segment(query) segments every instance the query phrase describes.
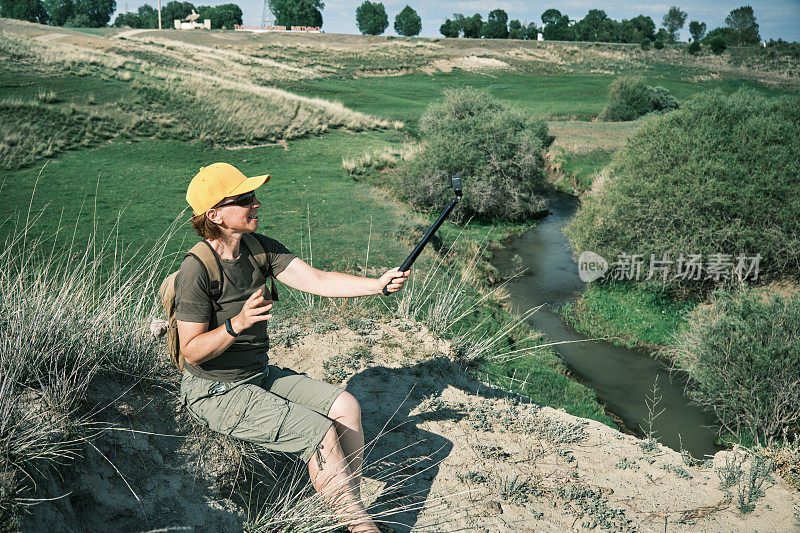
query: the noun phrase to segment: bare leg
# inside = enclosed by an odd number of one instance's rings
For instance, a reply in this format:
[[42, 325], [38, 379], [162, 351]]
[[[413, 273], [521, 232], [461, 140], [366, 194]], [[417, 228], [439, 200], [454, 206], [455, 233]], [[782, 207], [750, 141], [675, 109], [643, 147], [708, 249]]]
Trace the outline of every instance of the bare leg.
[[354, 533], [379, 533], [378, 529], [366, 511], [356, 493], [352, 478], [344, 453], [339, 443], [339, 436], [335, 427], [331, 426], [321, 443], [321, 450], [313, 454], [308, 464], [310, 478], [315, 489], [329, 501], [336, 513], [340, 513], [348, 522], [348, 529]]
[[356, 496], [360, 498], [361, 475], [362, 471], [364, 448], [365, 441], [363, 427], [361, 421], [361, 413], [360, 406], [355, 398], [350, 393], [344, 392], [338, 397], [331, 407], [328, 416], [333, 420], [340, 438], [339, 442], [351, 472]]

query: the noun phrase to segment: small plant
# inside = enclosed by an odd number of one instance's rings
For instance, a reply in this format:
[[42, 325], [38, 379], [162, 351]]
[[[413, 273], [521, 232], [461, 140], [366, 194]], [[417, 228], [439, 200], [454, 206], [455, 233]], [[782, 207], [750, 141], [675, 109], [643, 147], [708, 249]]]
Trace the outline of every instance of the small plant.
[[666, 464], [661, 466], [661, 469], [665, 470], [672, 473], [681, 478], [691, 479], [693, 477], [689, 473], [683, 466], [677, 465]]
[[647, 51], [650, 49], [652, 42], [649, 38], [645, 38], [641, 41], [640, 46], [643, 51]]
[[701, 51], [701, 46], [699, 42], [694, 41], [688, 46], [687, 51], [687, 53], [694, 56], [698, 55]]
[[524, 269], [524, 261], [522, 257], [515, 253], [511, 260], [513, 268], [514, 274], [520, 274]]
[[740, 482], [737, 486], [737, 505], [740, 511], [745, 514], [752, 512], [755, 508], [755, 502], [759, 499], [764, 496], [764, 485], [767, 483], [774, 483], [771, 473], [773, 469], [772, 463], [766, 458], [760, 454], [756, 453], [751, 453], [749, 467], [747, 474]]
[[37, 97], [40, 103], [53, 103], [58, 100], [57, 96], [55, 92], [51, 90], [49, 91], [45, 91], [40, 89], [37, 94]]
[[501, 495], [504, 499], [517, 505], [523, 505], [530, 501], [531, 496], [538, 496], [542, 494], [541, 490], [536, 488], [529, 480], [520, 475], [503, 477], [498, 484], [498, 489]]
[[336, 324], [330, 322], [324, 321], [318, 321], [312, 326], [311, 331], [313, 333], [325, 333], [331, 331], [339, 330], [340, 326]]
[[639, 467], [635, 460], [629, 459], [627, 457], [623, 457], [616, 463], [615, 468], [626, 470], [624, 469], [631, 469], [638, 470]]
[[510, 454], [498, 446], [492, 446], [477, 444], [474, 447], [479, 454], [483, 457], [487, 459], [498, 460], [502, 460], [510, 457]]
[[488, 482], [488, 477], [486, 473], [471, 470], [466, 474], [457, 473], [458, 479], [463, 483], [479, 483], [483, 484]]
[[323, 367], [324, 373], [323, 380], [329, 383], [341, 383], [358, 370], [358, 365], [356, 361], [345, 355], [340, 355], [334, 356], [323, 362]]
[[359, 335], [367, 335], [378, 329], [379, 325], [376, 320], [368, 318], [346, 318], [345, 323], [348, 327]]
[[744, 472], [742, 466], [747, 457], [746, 455], [738, 454], [735, 451], [726, 453], [725, 458], [725, 465], [716, 469], [717, 475], [720, 480], [719, 490], [727, 490], [733, 486], [736, 485]]
[[280, 346], [290, 348], [297, 345], [301, 337], [305, 335], [305, 331], [299, 327], [289, 327], [289, 328], [277, 330], [270, 338], [271, 345]]
[[660, 39], [656, 39], [653, 45], [655, 49], [660, 50], [662, 50], [665, 46], [664, 42]]
[[366, 345], [358, 345], [351, 348], [344, 354], [338, 354], [323, 362], [324, 380], [330, 383], [340, 383], [346, 380], [365, 365], [373, 362], [373, 356], [370, 347]]
[[571, 450], [561, 449], [560, 448], [556, 450], [556, 451], [559, 456], [564, 458], [565, 459], [567, 463], [572, 463], [576, 461], [576, 460]]
[[485, 431], [491, 431], [493, 428], [492, 420], [489, 416], [494, 413], [480, 405], [469, 408], [469, 419], [473, 427], [473, 428]]
[[631, 520], [627, 519], [623, 510], [611, 507], [601, 490], [577, 485], [569, 485], [556, 488], [556, 495], [565, 501], [564, 510], [572, 513], [579, 518], [585, 518], [581, 525], [586, 528], [591, 529], [600, 528], [604, 530], [619, 531], [634, 531]]
[[647, 429], [639, 427], [645, 434], [645, 438], [639, 442], [640, 448], [646, 452], [652, 452], [657, 448], [658, 444], [656, 437], [657, 432], [654, 428], [654, 424], [656, 420], [665, 410], [665, 408], [660, 408], [660, 403], [662, 399], [658, 385], [658, 374], [656, 376], [650, 396], [646, 396], [645, 403], [647, 407], [648, 413], [646, 421]]

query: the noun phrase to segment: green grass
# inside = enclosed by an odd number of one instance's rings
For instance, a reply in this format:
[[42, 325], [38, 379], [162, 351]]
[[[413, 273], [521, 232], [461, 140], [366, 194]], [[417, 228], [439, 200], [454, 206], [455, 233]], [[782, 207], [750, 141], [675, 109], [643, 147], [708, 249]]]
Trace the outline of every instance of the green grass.
[[477, 369], [477, 374], [486, 381], [499, 387], [526, 395], [538, 402], [556, 408], [563, 408], [568, 412], [576, 416], [593, 419], [615, 428], [617, 427], [613, 421], [603, 410], [594, 391], [578, 383], [567, 372], [563, 362], [553, 353], [545, 356], [521, 358], [510, 363], [481, 362]]
[[[300, 231], [304, 231], [304, 247], [307, 242], [307, 217], [310, 210], [315, 265], [338, 267], [364, 260], [372, 217], [372, 244], [369, 263], [388, 265], [402, 260], [404, 247], [392, 238], [397, 222], [397, 213], [389, 203], [374, 198], [369, 187], [345, 179], [339, 163], [342, 155], [353, 155], [366, 148], [398, 134], [391, 132], [360, 135], [335, 132], [322, 137], [308, 138], [290, 143], [288, 152], [280, 145], [234, 151], [171, 140], [112, 143], [95, 149], [67, 152], [46, 165], [32, 195], [40, 165], [6, 173], [3, 191], [8, 216], [23, 218], [33, 194], [33, 211], [48, 205], [47, 214], [37, 225], [37, 229], [49, 234], [54, 232], [62, 215], [64, 221], [75, 221], [82, 212], [77, 235], [88, 232], [96, 218], [100, 232], [110, 231], [119, 213], [123, 213], [121, 231], [125, 243], [138, 247], [153, 240], [186, 206], [185, 187], [200, 167], [218, 161], [230, 162], [247, 174], [270, 173], [274, 178], [259, 192], [262, 203], [259, 231], [272, 235], [299, 253]], [[173, 252], [185, 247], [180, 240], [196, 238], [188, 227], [175, 236]], [[10, 223], [0, 228], [0, 237], [11, 230]]]
[[583, 153], [564, 153], [558, 157], [558, 161], [564, 174], [563, 178], [558, 181], [555, 186], [570, 193], [579, 195], [591, 189], [596, 173], [609, 163], [613, 155], [614, 151], [604, 150], [594, 150], [594, 151]]
[[[518, 108], [532, 114], [560, 118], [565, 117], [587, 120], [597, 116], [607, 104], [608, 87], [617, 76], [574, 74], [524, 76], [517, 73], [499, 71], [491, 76], [454, 69], [451, 73], [423, 74], [410, 74], [401, 76], [348, 79], [327, 78], [310, 81], [286, 81], [279, 85], [296, 93], [339, 101], [349, 108], [385, 118], [404, 121], [413, 130], [417, 120], [429, 103], [441, 97], [441, 92], [446, 88], [466, 85], [486, 89], [495, 96], [515, 102]], [[730, 93], [743, 86], [753, 87], [764, 92], [780, 92], [753, 81], [720, 78], [719, 80], [696, 82], [684, 78], [676, 68], [663, 68], [653, 76], [645, 77], [646, 83], [665, 86], [680, 101], [697, 92], [718, 87]], [[677, 76], [677, 79], [669, 79], [662, 76]]]
[[700, 301], [695, 299], [681, 300], [676, 299], [667, 292], [662, 292], [643, 283], [594, 283], [588, 287], [576, 303], [563, 305], [559, 311], [563, 318], [579, 332], [591, 337], [606, 337], [613, 344], [630, 348], [639, 348], [651, 351], [670, 344], [673, 336], [686, 322], [689, 314]]
[[88, 106], [87, 98], [90, 94], [94, 99], [94, 103], [98, 105], [126, 100], [134, 96], [129, 83], [113, 79], [82, 76], [75, 74], [61, 73], [57, 74], [46, 70], [38, 71], [27, 68], [23, 70], [8, 62], [0, 62], [0, 99], [31, 99], [35, 97], [38, 90], [55, 92], [59, 100], [72, 102], [78, 105]]

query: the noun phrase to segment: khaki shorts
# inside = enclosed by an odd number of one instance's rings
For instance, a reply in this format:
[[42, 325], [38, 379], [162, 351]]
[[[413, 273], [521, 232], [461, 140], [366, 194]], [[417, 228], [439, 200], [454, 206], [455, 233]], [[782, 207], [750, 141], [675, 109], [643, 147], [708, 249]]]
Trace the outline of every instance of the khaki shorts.
[[219, 382], [196, 377], [184, 371], [181, 386], [181, 399], [192, 417], [212, 430], [260, 445], [269, 450], [291, 453], [300, 453], [300, 459], [307, 463], [333, 423], [327, 416], [332, 405], [343, 389], [285, 368], [269, 365], [266, 371], [248, 379], [236, 382]]

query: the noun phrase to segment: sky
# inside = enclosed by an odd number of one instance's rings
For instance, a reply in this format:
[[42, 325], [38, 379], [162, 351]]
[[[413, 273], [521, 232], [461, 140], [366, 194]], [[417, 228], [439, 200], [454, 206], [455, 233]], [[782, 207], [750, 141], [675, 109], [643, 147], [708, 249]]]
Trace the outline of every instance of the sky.
[[[618, 20], [628, 19], [641, 14], [650, 16], [659, 27], [662, 18], [671, 5], [677, 5], [688, 14], [687, 21], [680, 33], [681, 40], [689, 40], [688, 23], [692, 20], [705, 22], [708, 30], [724, 25], [724, 19], [731, 10], [746, 4], [748, 0], [702, 0], [642, 3], [632, 2], [606, 2], [595, 0], [566, 0], [537, 3], [520, 0], [498, 0], [488, 3], [482, 0], [425, 1], [417, 0], [383, 0], [389, 19], [390, 24], [385, 34], [394, 35], [393, 25], [394, 17], [408, 4], [417, 11], [423, 22], [421, 36], [440, 37], [439, 28], [446, 18], [452, 18], [452, 13], [461, 13], [467, 16], [480, 12], [485, 20], [490, 10], [498, 8], [505, 10], [511, 19], [518, 19], [523, 22], [536, 22], [536, 26], [541, 26], [541, 15], [546, 9], [554, 8], [576, 20], [583, 18], [590, 9], [604, 9], [610, 18]], [[763, 40], [783, 38], [788, 41], [800, 41], [800, 0], [752, 0], [748, 3], [753, 7]], [[356, 7], [364, 0], [327, 0], [323, 12], [323, 32], [358, 34], [355, 20]], [[264, 3], [260, 0], [189, 0], [198, 5], [214, 5], [232, 2], [238, 4], [243, 12], [243, 23], [249, 25], [260, 25]], [[155, 7], [157, 0], [117, 0], [117, 12], [136, 11], [141, 4], [149, 3]], [[162, 5], [168, 1], [162, 0]]]

